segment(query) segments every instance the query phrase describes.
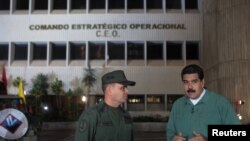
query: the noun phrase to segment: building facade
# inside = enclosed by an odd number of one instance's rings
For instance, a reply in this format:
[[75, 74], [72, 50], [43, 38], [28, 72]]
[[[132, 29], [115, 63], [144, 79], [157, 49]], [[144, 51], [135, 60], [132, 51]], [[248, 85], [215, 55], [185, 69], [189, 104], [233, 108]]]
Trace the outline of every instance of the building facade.
[[[124, 70], [128, 78], [137, 82], [136, 86], [129, 88], [129, 98], [124, 107], [134, 114], [150, 114], [155, 113], [163, 115], [167, 114], [171, 107], [173, 100], [179, 96], [183, 95], [183, 91], [180, 72], [185, 65], [193, 63], [199, 64], [202, 60], [202, 4], [203, 0], [103, 0], [21, 0], [1, 0], [0, 5], [0, 64], [5, 64], [7, 73], [8, 80], [10, 81], [19, 76], [25, 79], [27, 83], [24, 89], [28, 92], [32, 85], [31, 80], [39, 73], [54, 75], [64, 82], [64, 90], [75, 89], [78, 81], [83, 77], [84, 70], [90, 62], [91, 67], [95, 69], [98, 77], [96, 85], [91, 89], [90, 100], [93, 105], [99, 98], [103, 96], [101, 88], [101, 76], [105, 73], [113, 70], [120, 69]], [[16, 88], [9, 82], [8, 89], [9, 94], [17, 94]]]

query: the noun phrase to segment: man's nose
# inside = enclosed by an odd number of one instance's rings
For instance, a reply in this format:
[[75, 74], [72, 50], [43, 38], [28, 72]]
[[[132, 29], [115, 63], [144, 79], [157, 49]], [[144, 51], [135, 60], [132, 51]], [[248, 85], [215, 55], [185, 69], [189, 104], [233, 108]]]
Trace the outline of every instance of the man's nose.
[[188, 88], [193, 88], [193, 86], [191, 82], [188, 83]]

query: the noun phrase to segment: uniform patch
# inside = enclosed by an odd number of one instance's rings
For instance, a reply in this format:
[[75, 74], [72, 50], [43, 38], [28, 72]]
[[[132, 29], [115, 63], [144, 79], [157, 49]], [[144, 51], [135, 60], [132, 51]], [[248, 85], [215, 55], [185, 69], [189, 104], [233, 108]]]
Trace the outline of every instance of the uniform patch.
[[88, 127], [87, 122], [87, 121], [83, 119], [84, 120], [80, 120], [79, 125], [79, 131], [82, 132], [86, 131], [87, 127]]

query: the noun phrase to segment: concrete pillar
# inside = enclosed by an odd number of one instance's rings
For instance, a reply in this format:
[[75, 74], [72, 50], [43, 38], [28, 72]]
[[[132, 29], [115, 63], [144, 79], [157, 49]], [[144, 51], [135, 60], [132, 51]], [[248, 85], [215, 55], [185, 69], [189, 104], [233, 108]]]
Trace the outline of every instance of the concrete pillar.
[[[204, 0], [203, 7], [203, 14], [204, 18], [203, 23], [203, 51], [202, 66], [204, 67], [206, 84], [207, 87], [224, 95], [234, 104], [235, 110], [243, 116], [242, 123], [250, 123], [250, 78], [250, 11], [249, 13], [250, 5], [250, 0]], [[245, 104], [237, 107], [235, 103], [236, 99], [240, 99], [245, 100]]]

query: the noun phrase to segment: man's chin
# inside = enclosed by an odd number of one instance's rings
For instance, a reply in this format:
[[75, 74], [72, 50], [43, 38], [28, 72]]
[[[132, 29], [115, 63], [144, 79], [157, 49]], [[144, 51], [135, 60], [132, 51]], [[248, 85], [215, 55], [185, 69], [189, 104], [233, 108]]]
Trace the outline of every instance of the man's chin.
[[196, 99], [195, 93], [187, 93], [187, 96], [192, 99]]

